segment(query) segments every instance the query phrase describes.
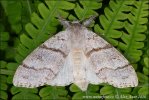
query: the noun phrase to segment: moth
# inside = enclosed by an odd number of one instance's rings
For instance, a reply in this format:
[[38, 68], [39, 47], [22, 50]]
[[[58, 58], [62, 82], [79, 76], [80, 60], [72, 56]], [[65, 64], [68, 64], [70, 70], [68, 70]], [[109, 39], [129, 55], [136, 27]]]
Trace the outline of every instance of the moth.
[[90, 17], [89, 19], [84, 21], [81, 25], [79, 21], [70, 22], [63, 19], [60, 19], [61, 24], [67, 29], [58, 33], [54, 36], [50, 38], [38, 47], [30, 54], [29, 54], [18, 68], [15, 73], [13, 80], [14, 86], [32, 88], [41, 86], [45, 85], [58, 86], [64, 86], [69, 85], [73, 83], [77, 85], [82, 91], [86, 91], [89, 84], [109, 83], [109, 84], [119, 88], [134, 87], [138, 85], [138, 79], [134, 69], [125, 57], [117, 50], [110, 44], [102, 38], [93, 32], [85, 28], [93, 21], [94, 17]]

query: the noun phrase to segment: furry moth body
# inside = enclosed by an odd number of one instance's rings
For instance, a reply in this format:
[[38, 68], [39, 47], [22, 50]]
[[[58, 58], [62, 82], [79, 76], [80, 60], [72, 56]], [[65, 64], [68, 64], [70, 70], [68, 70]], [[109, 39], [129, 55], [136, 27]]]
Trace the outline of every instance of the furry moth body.
[[65, 86], [74, 83], [83, 91], [87, 90], [88, 85], [89, 83], [94, 84], [105, 83], [109, 83], [109, 84], [119, 88], [130, 87], [134, 87], [138, 85], [138, 81], [137, 76], [133, 68], [129, 63], [126, 58], [111, 45], [102, 38], [96, 34], [86, 28], [86, 27], [90, 22], [92, 18], [85, 22], [83, 26], [78, 22], [69, 22], [64, 20], [60, 20], [62, 24], [66, 27], [66, 30], [62, 31], [58, 33], [54, 36], [46, 41], [38, 47], [29, 55], [26, 58], [18, 68], [14, 76], [13, 81], [13, 85], [20, 87], [25, 87], [30, 88], [42, 86], [46, 84], [54, 86]]

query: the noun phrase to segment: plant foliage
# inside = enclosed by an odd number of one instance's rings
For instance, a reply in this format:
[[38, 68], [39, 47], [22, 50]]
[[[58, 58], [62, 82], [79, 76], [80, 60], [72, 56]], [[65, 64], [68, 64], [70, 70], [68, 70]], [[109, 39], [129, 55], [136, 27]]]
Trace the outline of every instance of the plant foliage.
[[[2, 0], [0, 3], [1, 14], [0, 21], [0, 50], [2, 54], [0, 61], [0, 99], [5, 100], [9, 99], [16, 100], [22, 100], [27, 99], [38, 100], [42, 99], [44, 100], [57, 99], [55, 100], [64, 99], [74, 99], [72, 100], [80, 99], [84, 100], [88, 99], [95, 100], [99, 99], [112, 100], [138, 100], [139, 97], [142, 100], [147, 100], [149, 97], [148, 84], [149, 66], [148, 64], [149, 60], [148, 56], [149, 51], [148, 44], [148, 30], [147, 32], [149, 3], [147, 0], [107, 0], [109, 1], [101, 0], [20, 0], [22, 1], [14, 0], [10, 1], [6, 0]], [[42, 43], [52, 36], [58, 32], [62, 30], [61, 26], [57, 18], [60, 16], [66, 19], [73, 20], [77, 19], [81, 21], [93, 15], [98, 16], [93, 24], [91, 29], [110, 43], [122, 52], [122, 53], [133, 65], [138, 75], [139, 83], [138, 87], [121, 89], [105, 84], [94, 85], [90, 84], [87, 91], [83, 92], [74, 84], [64, 87], [49, 86], [45, 86], [37, 88], [30, 89], [17, 87], [13, 86], [12, 81], [14, 73], [18, 66], [26, 56]]]

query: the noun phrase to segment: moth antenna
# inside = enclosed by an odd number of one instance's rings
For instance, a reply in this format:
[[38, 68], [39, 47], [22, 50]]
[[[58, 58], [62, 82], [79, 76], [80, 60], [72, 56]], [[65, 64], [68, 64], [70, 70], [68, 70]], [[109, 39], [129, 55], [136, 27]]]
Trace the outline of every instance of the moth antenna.
[[64, 26], [62, 27], [66, 28], [70, 26], [70, 22], [60, 16], [58, 16], [58, 17], [59, 22]]
[[87, 27], [90, 25], [97, 16], [98, 15], [94, 15], [92, 16], [86, 20], [84, 20], [82, 24]]

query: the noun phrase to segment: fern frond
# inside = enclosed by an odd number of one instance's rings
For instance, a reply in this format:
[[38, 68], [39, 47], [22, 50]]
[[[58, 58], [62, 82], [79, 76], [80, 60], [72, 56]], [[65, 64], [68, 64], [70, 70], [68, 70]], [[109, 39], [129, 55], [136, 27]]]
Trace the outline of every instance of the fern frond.
[[[57, 28], [55, 27], [60, 23], [56, 20], [55, 16], [56, 18], [59, 14], [62, 15], [65, 19], [68, 15], [68, 12], [65, 11], [70, 10], [74, 8], [75, 6], [74, 4], [66, 1], [46, 1], [46, 5], [42, 3], [41, 3], [38, 5], [39, 15], [37, 13], [33, 13], [31, 17], [31, 23], [28, 23], [25, 28], [28, 34], [29, 35], [23, 34], [21, 35], [20, 39], [21, 43], [20, 44], [18, 47], [18, 53], [20, 53], [16, 55], [16, 61], [19, 62], [23, 60], [32, 50], [47, 39], [55, 33]], [[63, 8], [63, 6], [66, 6], [66, 8]]]
[[12, 30], [17, 33], [18, 33], [22, 30], [22, 26], [21, 23], [19, 23], [21, 20], [21, 2], [13, 0], [13, 1], [2, 0], [1, 3], [4, 9], [7, 16], [8, 16], [8, 20], [11, 25]]
[[123, 28], [124, 24], [123, 21], [120, 20], [124, 20], [128, 18], [126, 17], [129, 16], [125, 13], [123, 12], [129, 12], [127, 11], [133, 7], [128, 6], [128, 3], [130, 6], [133, 2], [132, 1], [122, 0], [115, 0], [117, 1], [111, 0], [109, 4], [109, 7], [106, 7], [104, 10], [105, 15], [104, 13], [104, 15], [100, 15], [99, 20], [101, 24], [101, 25], [100, 27], [97, 23], [94, 28], [95, 32], [100, 33], [107, 40], [112, 44], [115, 46], [117, 46], [119, 41], [116, 39], [119, 38], [122, 36], [122, 32], [119, 29]]
[[95, 0], [81, 0], [79, 1], [80, 3], [83, 7], [82, 9], [78, 3], [77, 4], [77, 5], [75, 9], [74, 10], [77, 16], [80, 20], [82, 20], [86, 18], [88, 18], [93, 15], [98, 15], [98, 13], [93, 10], [95, 10], [101, 8], [102, 4], [101, 1]]
[[[36, 9], [38, 4], [41, 2], [37, 1], [33, 3], [32, 2], [31, 0], [22, 0], [20, 1], [21, 3], [21, 23], [23, 26], [22, 25], [23, 28], [21, 32], [24, 32], [25, 31], [24, 28], [26, 24], [30, 21], [30, 17], [33, 12], [37, 11], [37, 9]], [[18, 1], [17, 0], [17, 2], [18, 2]]]
[[20, 34], [23, 30], [23, 28], [26, 23], [27, 21], [28, 23], [30, 15], [34, 10], [35, 12], [35, 4], [31, 3], [31, 1], [27, 0], [23, 1], [19, 1], [13, 0], [12, 1], [2, 0], [1, 3], [5, 12], [6, 16], [7, 15], [9, 23], [10, 23], [12, 30], [13, 31], [18, 34]]
[[[134, 1], [129, 1], [119, 0], [113, 1], [113, 0], [109, 2], [110, 7], [105, 8], [105, 15], [101, 15], [99, 18], [101, 24], [101, 28], [97, 23], [94, 28], [97, 33], [101, 33], [105, 39], [106, 38], [112, 45], [117, 46], [122, 50], [124, 51], [124, 55], [133, 63], [137, 62], [142, 54], [140, 50], [143, 46], [143, 42], [139, 42], [142, 41], [144, 41], [145, 37], [145, 35], [139, 33], [141, 32], [145, 32], [147, 28], [146, 27], [145, 23], [147, 23], [147, 19], [142, 17], [146, 17], [147, 15], [147, 1], [138, 1], [140, 2]], [[124, 27], [126, 29], [128, 33], [122, 31], [124, 31]], [[127, 20], [128, 19], [131, 23], [131, 24], [125, 20]], [[137, 6], [135, 8], [132, 6], [131, 5]], [[119, 39], [121, 38], [122, 40]]]
[[141, 50], [144, 46], [143, 40], [144, 42], [145, 38], [145, 31], [147, 31], [147, 25], [146, 25], [148, 21], [147, 16], [149, 16], [148, 13], [149, 8], [148, 7], [148, 1], [140, 1], [138, 2], [134, 2], [134, 4], [132, 4], [136, 7], [132, 9], [130, 15], [129, 13], [128, 19], [130, 22], [131, 23], [127, 22], [126, 22], [124, 26], [127, 31], [127, 33], [124, 33], [121, 38], [123, 40], [123, 44], [122, 42], [119, 43], [119, 47], [124, 50], [125, 53], [123, 54], [133, 63], [134, 63], [140, 60], [140, 56], [142, 55], [142, 50]]

